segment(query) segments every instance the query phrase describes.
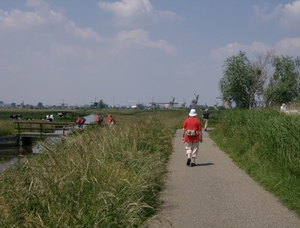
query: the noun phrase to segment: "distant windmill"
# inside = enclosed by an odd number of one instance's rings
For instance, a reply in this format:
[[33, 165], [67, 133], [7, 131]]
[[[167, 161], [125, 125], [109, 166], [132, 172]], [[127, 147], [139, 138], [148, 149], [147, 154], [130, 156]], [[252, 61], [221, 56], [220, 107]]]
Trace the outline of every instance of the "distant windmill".
[[152, 97], [152, 102], [150, 102], [151, 106], [152, 109], [156, 109], [157, 105], [153, 100], [153, 99]]
[[218, 107], [218, 103], [220, 102], [215, 101], [214, 107], [217, 111]]
[[20, 105], [20, 108], [23, 109], [24, 107], [24, 100], [23, 100]]
[[182, 108], [185, 108], [186, 103], [184, 99], [183, 98], [183, 103], [181, 105]]
[[171, 95], [172, 101], [169, 102], [169, 108], [174, 108], [174, 105], [175, 97], [172, 97]]
[[97, 98], [96, 96], [94, 102], [91, 102], [92, 106], [91, 104], [92, 107], [97, 108], [98, 107], [98, 103], [97, 100], [96, 102]]
[[223, 101], [223, 105], [225, 108], [226, 109], [231, 109], [231, 105], [230, 101], [227, 100], [222, 97], [216, 97], [216, 99], [221, 99]]
[[63, 110], [66, 104], [64, 102], [64, 98], [62, 103], [60, 103], [61, 105], [61, 107]]
[[196, 109], [197, 107], [197, 106], [199, 95], [196, 95], [194, 92], [195, 99], [192, 100], [191, 108]]

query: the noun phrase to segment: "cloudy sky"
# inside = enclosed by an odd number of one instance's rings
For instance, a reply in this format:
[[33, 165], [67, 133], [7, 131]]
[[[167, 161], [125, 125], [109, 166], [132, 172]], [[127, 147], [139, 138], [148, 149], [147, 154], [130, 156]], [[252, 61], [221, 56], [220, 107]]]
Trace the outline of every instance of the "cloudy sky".
[[300, 56], [300, 1], [274, 0], [196, 0], [77, 0], [0, 0], [0, 101], [7, 103], [15, 102], [36, 105], [39, 101], [46, 105], [57, 105], [64, 102], [70, 105], [83, 105], [100, 99], [111, 105], [125, 105], [139, 102], [147, 104], [152, 101], [159, 102], [169, 102], [173, 96], [178, 104], [184, 101], [189, 105], [194, 97], [194, 93], [199, 95], [199, 104], [214, 105], [220, 93], [218, 83], [223, 76], [223, 66], [225, 59], [241, 51], [245, 51], [250, 60], [255, 60], [256, 55], [274, 49], [278, 55]]

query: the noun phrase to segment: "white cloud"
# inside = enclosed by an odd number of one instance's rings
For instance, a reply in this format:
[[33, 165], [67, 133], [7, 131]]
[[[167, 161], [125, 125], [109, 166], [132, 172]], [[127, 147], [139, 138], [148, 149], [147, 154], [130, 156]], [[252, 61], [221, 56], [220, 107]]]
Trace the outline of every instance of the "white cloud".
[[25, 12], [25, 13], [19, 10], [14, 10], [9, 13], [10, 12], [6, 12], [0, 11], [0, 29], [3, 30], [27, 30], [32, 28], [41, 26], [45, 24], [45, 20], [38, 15], [37, 13], [33, 12]]
[[296, 28], [300, 29], [300, 0], [296, 1], [295, 1], [290, 4], [286, 4], [282, 10], [282, 16], [280, 20], [280, 24], [285, 28], [287, 28], [291, 29]]
[[[80, 38], [84, 40], [92, 40], [100, 42], [104, 40], [94, 30], [90, 28], [81, 28], [76, 26], [74, 22], [70, 21], [61, 14], [53, 11], [48, 10], [46, 14], [47, 5], [43, 1], [35, 0], [28, 0], [27, 5], [38, 9], [34, 12], [25, 12], [18, 10], [13, 10], [10, 12], [4, 12], [0, 10], [0, 30], [13, 31], [24, 31], [31, 30], [36, 28], [41, 29], [48, 29], [49, 32], [54, 31], [64, 30], [64, 32], [74, 37]], [[43, 14], [38, 13], [40, 8], [41, 6], [43, 10]]]
[[156, 22], [170, 22], [175, 21], [180, 19], [180, 16], [173, 12], [169, 11], [156, 11], [152, 5], [149, 0], [122, 0], [119, 2], [110, 3], [104, 2], [99, 2], [98, 4], [99, 8], [105, 11], [114, 13], [115, 17], [115, 22], [117, 25], [124, 26], [136, 27], [142, 24], [146, 24]]
[[259, 23], [268, 23], [279, 19], [279, 23], [282, 28], [291, 29], [300, 28], [300, 0], [296, 0], [291, 3], [283, 5], [284, 4], [280, 4], [276, 6], [271, 9], [269, 5], [265, 5], [262, 7], [257, 6], [253, 7], [254, 15], [251, 19], [252, 22]]
[[211, 51], [210, 56], [213, 60], [224, 61], [230, 56], [238, 54], [239, 51], [244, 51], [247, 55], [248, 56], [254, 56], [259, 53], [264, 53], [271, 49], [269, 46], [261, 42], [254, 42], [250, 45], [244, 45], [237, 43], [232, 43], [228, 44], [224, 47], [219, 48]]
[[82, 38], [82, 39], [87, 40], [91, 40], [100, 41], [98, 42], [105, 40], [99, 36], [93, 29], [89, 28], [87, 28], [83, 29], [76, 26], [74, 22], [68, 21], [64, 24], [64, 26], [67, 32], [69, 32], [76, 37]]
[[122, 0], [121, 2], [107, 3], [103, 2], [99, 2], [98, 5], [100, 8], [108, 12], [114, 12], [114, 14], [118, 17], [124, 18], [128, 18], [133, 17], [138, 14], [150, 14], [154, 10], [152, 5], [151, 4], [148, 0]]
[[251, 19], [252, 22], [259, 23], [268, 23], [279, 17], [281, 13], [282, 9], [282, 4], [280, 4], [272, 9], [270, 13], [270, 8], [268, 5], [264, 5], [264, 7], [255, 6], [253, 7], [254, 15]]
[[286, 55], [295, 56], [299, 56], [300, 50], [300, 38], [285, 38], [277, 43], [276, 48], [277, 53]]
[[121, 31], [116, 38], [116, 42], [121, 46], [126, 47], [130, 47], [137, 44], [142, 47], [146, 47], [150, 48], [159, 49], [163, 50], [168, 53], [173, 53], [177, 50], [176, 49], [173, 45], [169, 44], [165, 40], [153, 41], [150, 40], [148, 32], [144, 30], [140, 29], [135, 29], [137, 30], [125, 31]]

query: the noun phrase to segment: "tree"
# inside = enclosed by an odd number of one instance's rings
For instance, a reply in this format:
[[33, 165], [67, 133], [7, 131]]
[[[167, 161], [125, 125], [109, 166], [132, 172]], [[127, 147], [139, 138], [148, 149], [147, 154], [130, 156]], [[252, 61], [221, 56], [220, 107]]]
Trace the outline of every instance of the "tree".
[[229, 104], [235, 103], [236, 108], [252, 108], [257, 105], [257, 98], [263, 94], [263, 87], [265, 83], [266, 77], [266, 67], [270, 53], [267, 54], [268, 58], [261, 55], [257, 57], [257, 61], [253, 63], [249, 60], [244, 52], [240, 51], [238, 55], [227, 58], [224, 65], [224, 75], [219, 84], [220, 92], [221, 90], [223, 100], [229, 102]]
[[37, 105], [38, 108], [43, 108], [43, 106], [42, 102], [39, 102]]
[[293, 57], [287, 56], [277, 56], [272, 59], [272, 65], [274, 68], [274, 73], [270, 80], [268, 87], [266, 88], [265, 97], [265, 102], [266, 106], [280, 105], [280, 104], [289, 102], [294, 101], [299, 99], [300, 91], [299, 92], [300, 80], [300, 58], [298, 57], [293, 61]]
[[220, 80], [219, 85], [222, 94], [223, 100], [227, 100], [230, 104], [235, 103], [236, 108], [248, 108], [252, 106], [253, 100], [250, 98], [253, 97], [253, 91], [252, 93], [254, 81], [252, 76], [254, 72], [251, 63], [247, 57], [245, 52], [239, 51], [238, 55], [227, 58], [224, 65], [224, 77]]

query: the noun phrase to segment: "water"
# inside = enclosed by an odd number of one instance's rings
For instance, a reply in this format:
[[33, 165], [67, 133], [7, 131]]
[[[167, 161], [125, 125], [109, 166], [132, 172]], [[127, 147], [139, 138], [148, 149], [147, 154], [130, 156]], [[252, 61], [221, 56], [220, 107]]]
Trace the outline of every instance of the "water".
[[[37, 143], [31, 147], [0, 147], [0, 173], [1, 173], [6, 169], [13, 166], [15, 164], [24, 156], [28, 155], [29, 154], [39, 154], [42, 149], [43, 145], [41, 143]], [[60, 137], [49, 137], [46, 142], [43, 142], [43, 144], [53, 145], [62, 141]], [[97, 115], [91, 114], [83, 117], [87, 120], [86, 121], [85, 123], [89, 124], [90, 123], [95, 122], [96, 116]], [[62, 134], [62, 131], [55, 131], [55, 133], [60, 134]], [[78, 129], [78, 125], [74, 126], [74, 129]], [[84, 128], [86, 127], [85, 125]]]

